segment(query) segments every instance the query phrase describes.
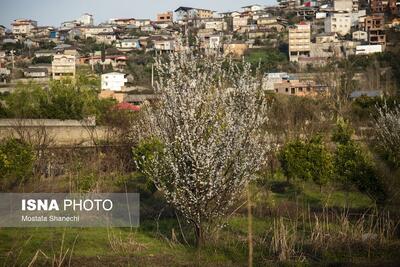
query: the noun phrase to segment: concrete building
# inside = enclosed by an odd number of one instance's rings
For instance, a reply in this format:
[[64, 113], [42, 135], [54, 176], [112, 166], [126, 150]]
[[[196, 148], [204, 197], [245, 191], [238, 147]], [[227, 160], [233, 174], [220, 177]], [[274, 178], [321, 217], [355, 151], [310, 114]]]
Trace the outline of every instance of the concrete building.
[[257, 5], [257, 4], [255, 5], [251, 5], [242, 7], [243, 11], [246, 12], [254, 12], [261, 11], [263, 9], [261, 5]]
[[12, 33], [17, 36], [25, 36], [30, 34], [33, 29], [37, 27], [37, 21], [32, 20], [28, 19], [17, 19], [11, 24], [12, 26]]
[[133, 18], [119, 18], [115, 19], [111, 19], [110, 21], [110, 24], [112, 24], [116, 25], [121, 26], [136, 25], [136, 20]]
[[54, 55], [54, 57], [52, 63], [52, 67], [53, 79], [58, 80], [63, 78], [66, 77], [74, 78], [75, 76], [76, 65], [75, 60], [75, 56], [69, 55], [65, 55], [57, 54], [59, 55]]
[[94, 23], [93, 15], [86, 13], [82, 15], [78, 20], [82, 26], [92, 26]]
[[197, 8], [187, 7], [180, 7], [174, 11], [177, 15], [177, 19], [181, 21], [185, 22], [193, 20], [200, 19], [212, 18], [215, 12], [211, 10]]
[[28, 78], [44, 78], [48, 76], [48, 69], [46, 68], [35, 68], [29, 67], [25, 69], [24, 70], [24, 76]]
[[364, 55], [376, 53], [379, 53], [383, 51], [381, 45], [360, 45], [356, 47], [356, 55]]
[[126, 50], [139, 49], [141, 48], [140, 43], [138, 39], [121, 39], [123, 40], [118, 40], [116, 43], [116, 47], [120, 50]]
[[154, 45], [154, 49], [158, 51], [174, 51], [175, 49], [175, 40], [171, 39], [162, 39], [164, 38], [156, 40], [153, 41]]
[[367, 42], [368, 40], [368, 35], [366, 31], [356, 31], [352, 33], [352, 40], [357, 41]]
[[374, 14], [376, 15], [367, 16], [365, 20], [365, 30], [368, 34], [368, 43], [371, 45], [382, 45], [383, 49], [385, 48], [386, 44], [386, 37], [384, 27], [384, 18], [382, 14]]
[[212, 19], [214, 20], [206, 21], [204, 24], [205, 29], [213, 29], [217, 31], [222, 31], [226, 30], [228, 26], [227, 27], [227, 22], [223, 21], [225, 20], [217, 19]]
[[385, 7], [382, 0], [371, 0], [369, 1], [370, 5], [370, 9], [373, 14], [378, 13], [384, 13], [385, 11]]
[[112, 73], [102, 74], [101, 77], [101, 89], [103, 90], [118, 91], [122, 91], [124, 88], [127, 81], [127, 78], [125, 78], [125, 74], [116, 72], [110, 72]]
[[114, 42], [115, 42], [117, 38], [116, 39], [116, 34], [113, 32], [102, 32], [94, 36], [97, 43], [102, 43], [110, 45]]
[[311, 31], [310, 24], [304, 22], [300, 22], [300, 23], [296, 25], [293, 27], [289, 28], [289, 55], [290, 61], [298, 61], [299, 57], [303, 56], [310, 57]]
[[335, 12], [349, 12], [353, 11], [353, 0], [334, 0], [333, 4], [333, 8]]
[[233, 27], [233, 31], [237, 31], [238, 30], [242, 27], [247, 26], [249, 24], [249, 20], [252, 19], [248, 16], [240, 16], [238, 17], [233, 17], [232, 22]]
[[331, 13], [330, 15], [325, 18], [324, 24], [324, 28], [326, 33], [337, 33], [343, 36], [350, 33], [352, 22], [352, 18], [350, 13]]
[[173, 22], [173, 13], [172, 11], [168, 11], [166, 12], [157, 14], [157, 22]]

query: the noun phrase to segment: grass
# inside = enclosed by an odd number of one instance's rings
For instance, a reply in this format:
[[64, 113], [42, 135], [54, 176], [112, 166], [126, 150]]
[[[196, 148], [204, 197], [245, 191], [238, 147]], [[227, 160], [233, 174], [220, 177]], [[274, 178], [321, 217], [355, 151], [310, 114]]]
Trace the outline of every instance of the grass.
[[[327, 265], [332, 264], [340, 265], [351, 264], [378, 266], [382, 263], [393, 264], [400, 257], [397, 252], [400, 248], [400, 242], [397, 236], [386, 236], [377, 228], [372, 229], [367, 218], [339, 217], [347, 214], [328, 211], [338, 209], [347, 203], [348, 210], [364, 211], [373, 206], [373, 202], [365, 196], [357, 192], [347, 192], [324, 187], [321, 191], [318, 186], [308, 183], [287, 183], [282, 177], [278, 176], [266, 184], [254, 185], [253, 192], [254, 215], [253, 222], [254, 248], [254, 258], [255, 266]], [[247, 266], [247, 222], [246, 211], [242, 208], [228, 220], [226, 226], [216, 234], [207, 238], [207, 245], [198, 250], [185, 244], [177, 220], [169, 215], [164, 216], [158, 221], [152, 218], [142, 220], [140, 227], [132, 229], [126, 228], [9, 228], [0, 228], [0, 266], [28, 266], [31, 261], [38, 265], [49, 266], [68, 265], [71, 257], [71, 266], [229, 266]], [[383, 237], [371, 245], [362, 240], [364, 233], [377, 233]], [[192, 229], [181, 221], [186, 238], [191, 244], [193, 240]], [[148, 205], [149, 201], [142, 201], [142, 205]]]

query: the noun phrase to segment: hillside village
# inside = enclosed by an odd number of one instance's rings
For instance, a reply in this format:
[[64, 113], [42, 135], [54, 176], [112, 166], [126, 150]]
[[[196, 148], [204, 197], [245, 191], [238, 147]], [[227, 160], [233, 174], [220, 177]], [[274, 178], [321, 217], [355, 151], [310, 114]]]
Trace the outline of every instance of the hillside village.
[[[378, 0], [365, 1], [351, 0], [316, 1], [282, 0], [276, 6], [250, 5], [235, 11], [219, 11], [209, 10], [204, 7], [179, 7], [173, 11], [167, 11], [155, 14], [154, 18], [112, 18], [105, 22], [95, 23], [95, 15], [85, 13], [81, 17], [74, 20], [62, 22], [57, 26], [45, 26], [30, 18], [16, 19], [11, 23], [11, 29], [0, 26], [0, 66], [1, 92], [11, 91], [18, 81], [34, 80], [44, 84], [52, 79], [56, 80], [66, 77], [75, 77], [77, 69], [88, 68], [95, 74], [101, 75], [101, 90], [100, 97], [113, 97], [120, 102], [141, 102], [144, 98], [130, 96], [129, 92], [145, 92], [150, 96], [153, 80], [152, 59], [155, 55], [175, 51], [182, 51], [191, 47], [196, 47], [209, 54], [218, 53], [231, 56], [236, 59], [247, 58], [255, 64], [274, 57], [273, 62], [266, 62], [265, 75], [265, 89], [280, 94], [313, 95], [326, 91], [327, 87], [317, 81], [312, 75], [308, 75], [333, 60], [338, 60], [356, 55], [367, 55], [386, 52], [400, 53], [399, 43], [400, 37], [400, 2], [393, 0], [386, 1]], [[383, 95], [384, 87], [379, 85], [374, 88], [363, 86], [360, 91], [374, 91], [357, 94]]]

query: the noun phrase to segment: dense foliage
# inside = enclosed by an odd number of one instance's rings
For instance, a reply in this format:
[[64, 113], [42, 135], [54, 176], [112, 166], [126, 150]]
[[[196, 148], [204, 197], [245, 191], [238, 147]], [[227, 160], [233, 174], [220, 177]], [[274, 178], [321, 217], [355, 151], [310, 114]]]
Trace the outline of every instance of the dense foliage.
[[53, 81], [49, 84], [48, 88], [44, 88], [40, 85], [33, 82], [26, 84], [19, 84], [13, 92], [4, 98], [5, 103], [0, 114], [4, 117], [19, 118], [30, 118], [35, 119], [39, 118], [52, 119], [59, 119], [63, 120], [72, 119], [80, 120], [92, 115], [96, 115], [99, 117], [106, 112], [115, 102], [107, 99], [98, 99], [98, 92], [96, 88], [96, 82], [87, 77], [80, 77], [76, 82], [69, 80]]
[[25, 181], [32, 173], [32, 169], [34, 161], [34, 153], [32, 147], [28, 144], [16, 139], [5, 139], [0, 142], [0, 189], [5, 190], [19, 184]]

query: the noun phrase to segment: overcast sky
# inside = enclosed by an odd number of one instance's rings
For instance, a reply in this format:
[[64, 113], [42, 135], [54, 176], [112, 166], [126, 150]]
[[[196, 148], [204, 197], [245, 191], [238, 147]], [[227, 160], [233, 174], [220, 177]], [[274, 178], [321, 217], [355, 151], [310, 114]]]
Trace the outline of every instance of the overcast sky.
[[275, 4], [275, 0], [239, 0], [143, 0], [0, 0], [0, 24], [10, 28], [10, 23], [17, 18], [27, 18], [37, 20], [39, 25], [59, 26], [61, 22], [76, 19], [83, 13], [89, 13], [94, 15], [95, 24], [106, 21], [110, 18], [126, 17], [155, 19], [157, 13], [169, 10], [174, 10], [180, 6], [186, 6], [210, 9], [220, 12], [239, 10], [243, 6], [252, 4], [269, 5]]

